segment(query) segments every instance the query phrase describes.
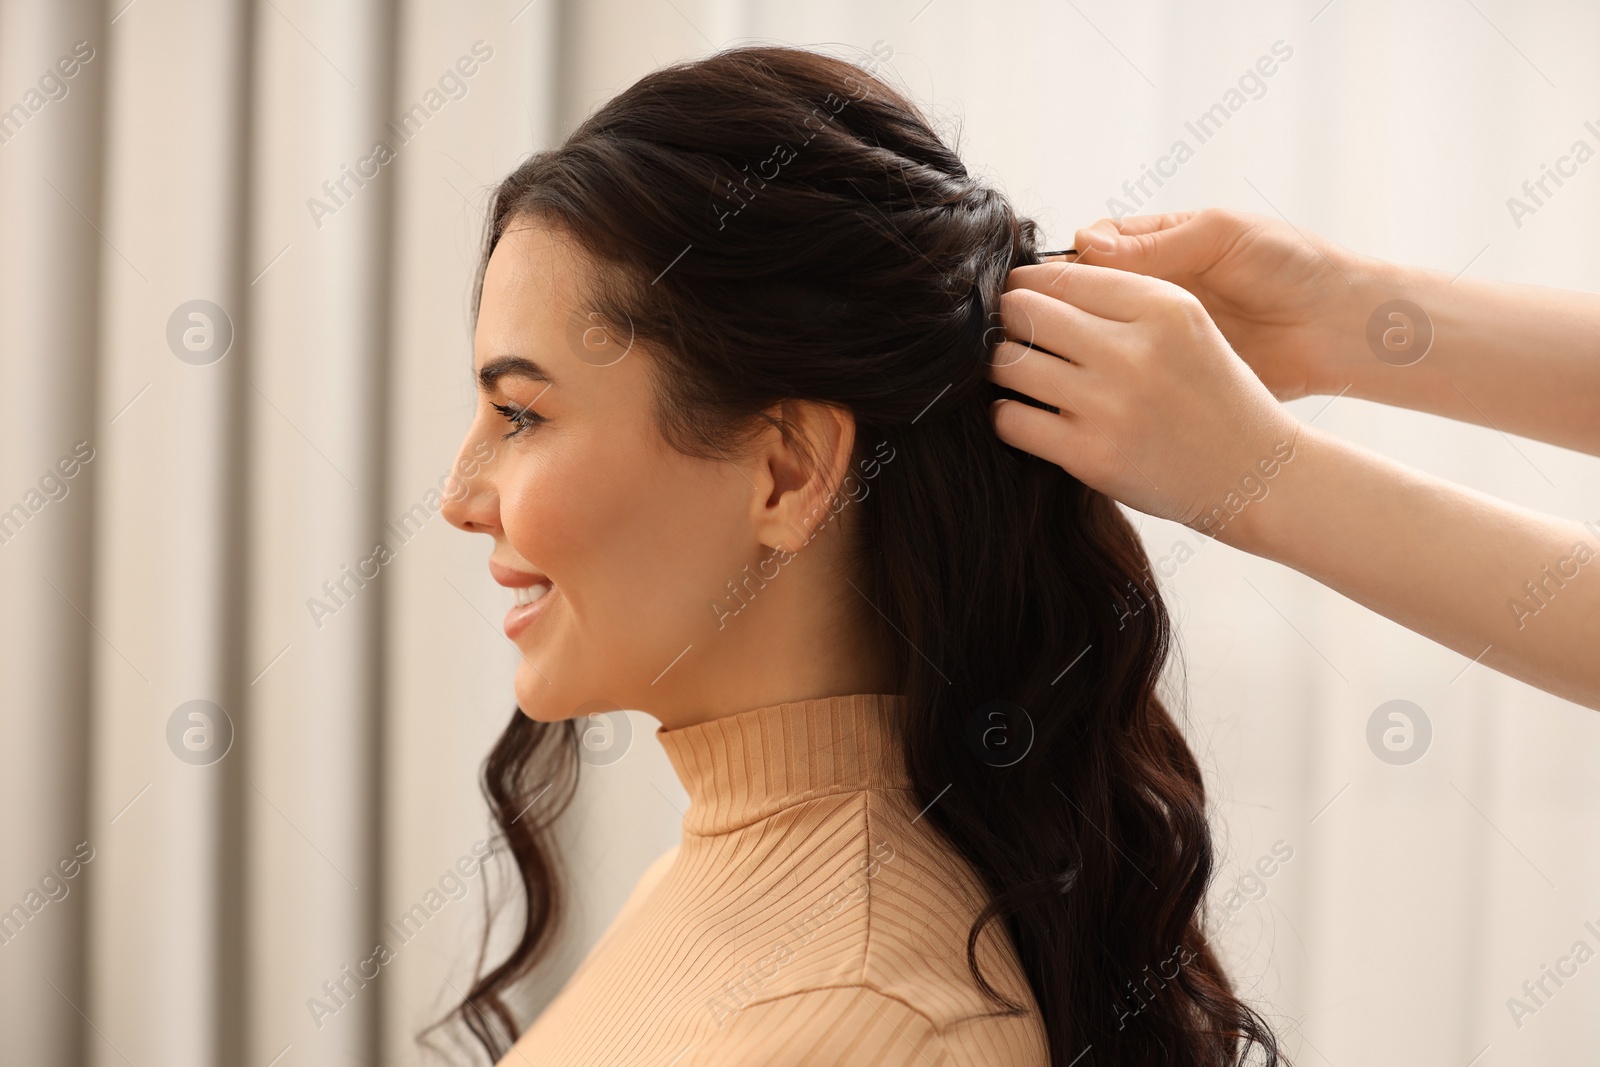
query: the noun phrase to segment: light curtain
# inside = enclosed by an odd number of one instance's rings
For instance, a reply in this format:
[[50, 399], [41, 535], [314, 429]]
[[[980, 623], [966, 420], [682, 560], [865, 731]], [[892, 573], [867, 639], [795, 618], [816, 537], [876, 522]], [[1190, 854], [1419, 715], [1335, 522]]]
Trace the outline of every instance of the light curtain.
[[[1074, 227], [1117, 209], [1173, 210], [1216, 203], [1283, 217], [1369, 253], [1477, 275], [1597, 289], [1600, 163], [1588, 163], [1531, 215], [1506, 202], [1599, 121], [1595, 12], [1574, 2], [1533, 8], [1506, 3], [988, 4], [959, 0], [784, 5], [745, 0], [519, 0], [474, 4], [2, 0], [0, 11], [0, 619], [0, 907], [24, 915], [0, 926], [0, 1060], [35, 1065], [295, 1065], [430, 1062], [413, 1038], [467, 987], [488, 901], [503, 892], [475, 772], [511, 710], [514, 653], [497, 631], [506, 600], [485, 570], [488, 542], [447, 528], [437, 498], [472, 408], [468, 299], [489, 189], [518, 162], [652, 66], [751, 39], [895, 53], [887, 73], [926, 103], [969, 160], [1065, 245]], [[1586, 963], [1522, 1015], [1508, 1005], [1600, 925], [1600, 716], [1494, 675], [1286, 571], [1151, 519], [1140, 525], [1181, 625], [1183, 657], [1171, 680], [1209, 775], [1223, 855], [1210, 928], [1301, 1064], [1571, 1062], [1600, 1042], [1600, 962]], [[590, 764], [565, 833], [577, 911], [553, 964], [525, 992], [536, 1011], [603, 928], [647, 862], [674, 842], [684, 797], [641, 715], [621, 759]], [[1539, 510], [1600, 520], [1598, 461], [1532, 442], [1343, 398], [1296, 401], [1299, 417], [1421, 467]], [[1385, 762], [1367, 740], [1373, 713], [1393, 699], [1424, 709], [1429, 751], [1411, 764]], [[1241, 81], [1263, 56], [1277, 56], [1272, 75]]]

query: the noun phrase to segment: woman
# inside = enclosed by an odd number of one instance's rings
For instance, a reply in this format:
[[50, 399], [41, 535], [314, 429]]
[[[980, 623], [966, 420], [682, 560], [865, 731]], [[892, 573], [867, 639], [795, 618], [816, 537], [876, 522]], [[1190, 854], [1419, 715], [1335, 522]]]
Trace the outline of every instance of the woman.
[[462, 448], [496, 450], [446, 512], [456, 527], [491, 535], [494, 578], [517, 591], [504, 627], [523, 654], [516, 676], [517, 711], [485, 766], [486, 793], [523, 877], [527, 924], [513, 952], [474, 984], [458, 1013], [493, 1057], [507, 1053], [517, 1024], [502, 996], [548, 949], [562, 908], [549, 827], [570, 798], [578, 759], [574, 718], [608, 706], [647, 710], [690, 799], [681, 845], [648, 870], [608, 932], [504, 1062], [578, 1064], [1074, 1064], [1221, 1064], [1276, 1047], [1271, 1031], [1233, 992], [1202, 932], [1200, 909], [1214, 860], [1198, 764], [1156, 692], [1170, 630], [1163, 604], [1140, 591], [1148, 559], [1118, 507], [1053, 464], [1004, 445], [990, 427], [988, 361], [1008, 271], [1037, 261], [1035, 226], [969, 173], [909, 100], [859, 67], [803, 50], [745, 47], [651, 73], [592, 115], [558, 148], [531, 157], [497, 189], [477, 293], [474, 366], [481, 402]]

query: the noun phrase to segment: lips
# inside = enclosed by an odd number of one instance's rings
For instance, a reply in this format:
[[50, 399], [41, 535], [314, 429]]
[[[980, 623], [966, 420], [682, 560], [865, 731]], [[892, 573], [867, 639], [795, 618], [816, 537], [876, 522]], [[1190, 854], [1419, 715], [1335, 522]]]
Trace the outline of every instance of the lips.
[[516, 588], [515, 593], [516, 604], [507, 612], [503, 622], [503, 629], [509, 639], [515, 641], [520, 634], [525, 631], [549, 599], [553, 586], [547, 582], [540, 582], [531, 586]]
[[537, 572], [519, 570], [491, 558], [489, 565], [492, 577], [499, 584], [509, 587], [518, 588], [530, 586], [541, 582], [550, 584], [548, 577]]
[[496, 582], [513, 590], [514, 604], [508, 611], [503, 622], [503, 629], [509, 639], [514, 640], [525, 631], [539, 612], [553, 590], [553, 585], [548, 578], [536, 572], [521, 571], [491, 559], [489, 564], [492, 576]]

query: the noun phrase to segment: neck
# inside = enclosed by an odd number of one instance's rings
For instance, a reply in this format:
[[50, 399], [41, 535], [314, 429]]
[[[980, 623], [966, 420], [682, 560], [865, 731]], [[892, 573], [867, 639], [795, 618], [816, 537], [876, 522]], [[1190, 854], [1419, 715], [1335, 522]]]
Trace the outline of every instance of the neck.
[[638, 705], [669, 729], [679, 729], [750, 710], [792, 702], [855, 694], [899, 692], [889, 640], [896, 640], [867, 594], [871, 583], [853, 566], [854, 540], [843, 531], [848, 509], [780, 565], [770, 553], [764, 564], [749, 565], [724, 602], [715, 629], [702, 635], [660, 684], [652, 683], [652, 701]]
[[641, 707], [669, 729], [679, 729], [747, 711], [797, 701], [867, 693], [896, 693], [899, 687], [888, 650], [883, 647], [882, 629], [863, 615], [876, 613], [849, 585], [840, 591], [783, 574], [713, 636], [701, 657], [701, 646], [693, 647], [656, 690], [667, 690]]
[[709, 836], [742, 828], [794, 805], [826, 796], [863, 790], [908, 788], [903, 757], [895, 737], [895, 716], [903, 710], [904, 696], [880, 693], [862, 693], [788, 702], [766, 706], [676, 729], [661, 728], [656, 733], [691, 801], [684, 823], [685, 833]]

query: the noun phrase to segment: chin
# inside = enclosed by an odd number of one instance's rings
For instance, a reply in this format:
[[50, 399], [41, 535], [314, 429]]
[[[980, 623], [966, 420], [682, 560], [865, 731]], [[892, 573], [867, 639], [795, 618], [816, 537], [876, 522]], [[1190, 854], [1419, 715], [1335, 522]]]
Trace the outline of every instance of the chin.
[[630, 705], [613, 700], [604, 688], [592, 684], [564, 685], [547, 681], [527, 660], [519, 661], [514, 682], [514, 689], [519, 710], [530, 719], [543, 722], [557, 722], [621, 710]]
[[546, 714], [544, 709], [536, 706], [530, 708], [527, 701], [519, 698], [517, 702], [518, 708], [524, 716], [538, 722], [554, 723], [573, 717], [568, 715], [554, 714]]
[[520, 660], [517, 667], [514, 685], [518, 708], [529, 718], [545, 722], [557, 722], [574, 716], [576, 703], [565, 700], [560, 687], [547, 682], [526, 660]]

